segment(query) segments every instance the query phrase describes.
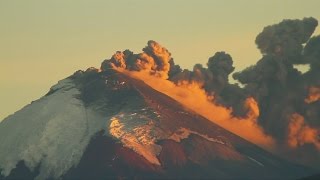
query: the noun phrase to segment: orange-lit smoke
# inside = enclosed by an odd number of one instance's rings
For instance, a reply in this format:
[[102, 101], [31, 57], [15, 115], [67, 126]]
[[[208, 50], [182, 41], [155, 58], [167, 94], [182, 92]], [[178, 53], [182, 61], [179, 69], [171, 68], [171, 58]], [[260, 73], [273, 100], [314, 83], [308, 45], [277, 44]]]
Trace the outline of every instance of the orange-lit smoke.
[[149, 40], [148, 45], [145, 49], [146, 52], [148, 52], [148, 50], [152, 52], [151, 54], [152, 54], [156, 57], [155, 59], [157, 66], [158, 70], [162, 71], [165, 74], [162, 74], [167, 76], [163, 79], [167, 79], [168, 77], [167, 75], [170, 69], [170, 65], [169, 62], [171, 58], [171, 54], [169, 52], [166, 48], [162, 46], [158, 43], [154, 41], [150, 41]]
[[161, 92], [169, 96], [179, 102], [186, 107], [203, 116], [211, 121], [232, 132], [254, 143], [267, 149], [272, 150], [274, 145], [274, 142], [272, 138], [264, 133], [262, 129], [257, 123], [257, 118], [259, 115], [259, 109], [256, 101], [252, 98], [248, 98], [246, 101], [246, 106], [248, 109], [247, 118], [239, 118], [232, 116], [232, 109], [221, 106], [214, 103], [213, 104], [214, 98], [213, 96], [207, 96], [206, 92], [195, 82], [191, 83], [184, 81], [182, 81], [177, 85], [167, 80], [158, 78], [154, 76], [150, 76], [148, 72], [143, 71], [137, 72], [120, 69], [117, 70], [129, 76], [134, 78], [143, 80], [147, 84], [156, 90]]
[[320, 87], [311, 86], [309, 89], [309, 92], [308, 96], [305, 100], [305, 102], [309, 104], [314, 102], [320, 100]]
[[137, 55], [137, 56], [130, 60], [133, 63], [133, 67], [128, 67], [127, 61], [129, 61], [123, 52], [119, 51], [116, 52], [112, 57], [110, 61], [111, 65], [111, 67], [118, 68], [129, 69], [133, 68], [134, 70], [143, 71], [147, 71], [151, 74], [155, 76], [160, 77], [164, 79], [168, 79], [168, 74], [170, 70], [170, 65], [169, 61], [171, 60], [171, 55], [169, 51], [158, 43], [154, 41], [148, 41], [147, 47], [143, 48], [143, 52]]
[[289, 147], [294, 148], [296, 148], [305, 144], [313, 144], [319, 151], [320, 149], [320, 142], [319, 135], [320, 135], [318, 130], [311, 127], [305, 123], [304, 118], [304, 117], [297, 113], [293, 113], [290, 118], [290, 122], [288, 128], [288, 143]]
[[124, 68], [126, 68], [126, 64], [125, 57], [124, 53], [120, 51], [118, 51], [111, 57], [115, 60], [114, 61], [113, 63], [118, 67], [126, 69]]

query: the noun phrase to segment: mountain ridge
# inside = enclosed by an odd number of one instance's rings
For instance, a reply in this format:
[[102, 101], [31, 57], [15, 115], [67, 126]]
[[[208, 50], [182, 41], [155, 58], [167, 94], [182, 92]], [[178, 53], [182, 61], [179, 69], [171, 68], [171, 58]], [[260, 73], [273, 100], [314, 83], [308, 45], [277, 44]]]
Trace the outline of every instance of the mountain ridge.
[[[100, 119], [96, 130], [92, 131], [91, 119], [86, 112], [83, 121], [83, 134], [79, 141], [86, 139], [87, 144], [76, 162], [60, 175], [52, 176], [43, 174], [44, 169], [42, 160], [31, 168], [30, 173], [40, 171], [34, 178], [43, 179], [61, 177], [67, 179], [86, 177], [95, 177], [95, 174], [99, 174], [103, 177], [187, 177], [191, 175], [188, 171], [195, 169], [194, 177], [238, 178], [253, 178], [260, 177], [261, 173], [269, 177], [300, 177], [312, 172], [301, 166], [293, 165], [275, 157], [260, 148], [212, 123], [204, 118], [188, 110], [168, 96], [153, 89], [141, 81], [130, 78], [120, 73], [111, 70], [107, 72], [100, 72], [91, 69], [86, 72], [78, 72], [68, 78], [72, 80], [80, 93], [71, 96], [82, 101], [85, 111], [94, 109], [95, 115], [97, 111]], [[134, 149], [138, 146], [127, 145], [124, 140], [128, 138], [144, 138], [149, 136], [136, 134], [135, 129], [141, 127], [150, 127], [149, 121], [155, 123], [155, 127], [151, 125], [152, 132], [149, 139], [156, 138], [153, 144], [161, 147], [160, 153], [155, 156], [160, 161], [160, 166], [152, 163], [146, 159], [142, 151]], [[139, 117], [134, 120], [139, 124], [134, 128], [125, 125], [134, 123], [130, 120], [120, 119], [126, 134], [116, 137], [110, 134], [110, 117]], [[96, 171], [91, 167], [92, 173], [83, 174], [83, 168], [93, 163], [88, 160], [103, 158], [103, 156], [110, 157], [105, 163], [112, 166], [118, 165], [116, 170], [104, 167], [100, 171]], [[73, 89], [68, 84], [60, 88], [52, 88], [45, 97], [51, 97], [62, 91], [67, 92]], [[113, 153], [106, 153], [100, 152], [98, 157], [89, 152], [100, 151], [99, 147], [105, 150], [114, 149]], [[20, 160], [18, 168], [23, 169], [30, 169], [30, 164]], [[132, 139], [145, 147], [143, 139]], [[116, 154], [121, 159], [116, 162], [112, 161]], [[155, 131], [164, 137], [151, 136]], [[56, 172], [48, 166], [46, 171]], [[114, 172], [112, 176], [102, 172]], [[109, 116], [101, 116], [102, 111]], [[110, 116], [109, 120], [101, 120]], [[110, 144], [105, 147], [102, 143]], [[67, 117], [64, 121], [70, 121]], [[215, 141], [209, 141], [212, 137]], [[143, 115], [143, 118], [138, 116]], [[0, 127], [3, 127], [3, 122]]]

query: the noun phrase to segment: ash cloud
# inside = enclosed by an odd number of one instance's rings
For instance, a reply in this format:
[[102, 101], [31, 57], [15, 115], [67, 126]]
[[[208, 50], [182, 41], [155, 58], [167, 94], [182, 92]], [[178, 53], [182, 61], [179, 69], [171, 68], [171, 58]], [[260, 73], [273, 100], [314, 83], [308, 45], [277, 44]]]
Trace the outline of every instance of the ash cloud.
[[[258, 122], [268, 134], [273, 136], [277, 140], [279, 144], [285, 144], [289, 147], [301, 148], [304, 149], [309, 146], [319, 149], [320, 105], [317, 98], [318, 94], [317, 88], [320, 88], [320, 65], [320, 40], [319, 36], [311, 37], [318, 23], [316, 19], [312, 18], [305, 18], [301, 20], [285, 20], [277, 24], [265, 27], [261, 33], [256, 37], [256, 43], [263, 56], [256, 64], [240, 72], [234, 73], [233, 77], [244, 85], [244, 91], [257, 99], [261, 113]], [[293, 67], [296, 64], [308, 64], [311, 70], [303, 74]], [[307, 137], [311, 137], [310, 132], [312, 132], [312, 139]], [[320, 158], [316, 162], [319, 164]], [[300, 132], [293, 132], [295, 130]]]
[[273, 25], [265, 27], [261, 33], [256, 37], [256, 43], [262, 54], [267, 55], [273, 55], [278, 56], [284, 58], [290, 62], [295, 63], [300, 62], [301, 58], [300, 59], [302, 48], [303, 50], [303, 44], [307, 42], [314, 31], [318, 24], [317, 19], [311, 18], [305, 18], [301, 20], [284, 20], [278, 24]]
[[[103, 62], [101, 67], [102, 71], [115, 67], [133, 71], [143, 72], [144, 76], [137, 76], [147, 81], [145, 74], [152, 75], [152, 81], [158, 81], [153, 77], [160, 77], [158, 82], [150, 82], [150, 85], [162, 92], [172, 96], [186, 105], [193, 106], [200, 103], [201, 99], [206, 106], [197, 106], [195, 111], [203, 114], [211, 120], [215, 120], [231, 131], [249, 138], [257, 144], [261, 141], [269, 142], [274, 141], [286, 157], [288, 151], [295, 159], [296, 154], [303, 151], [320, 153], [320, 96], [319, 92], [320, 86], [320, 35], [311, 37], [318, 24], [317, 20], [311, 17], [298, 20], [284, 20], [277, 24], [266, 26], [257, 36], [255, 42], [262, 55], [257, 63], [239, 72], [234, 72], [233, 60], [230, 54], [222, 51], [216, 53], [208, 59], [206, 66], [195, 64], [192, 70], [182, 69], [175, 64], [170, 52], [158, 43], [154, 41], [149, 41], [146, 47], [142, 49], [143, 53], [135, 54], [128, 50], [116, 52], [110, 59]], [[180, 99], [177, 95], [187, 93], [182, 89], [191, 89], [202, 93], [188, 93], [188, 98], [192, 99], [192, 103], [187, 103], [185, 97]], [[316, 156], [309, 161], [298, 160], [308, 165], [320, 166], [320, 156]], [[303, 74], [293, 66], [299, 64], [309, 65], [310, 69]], [[210, 107], [214, 108], [223, 109], [223, 119], [217, 114], [212, 114]], [[232, 77], [244, 86], [229, 83], [229, 76], [233, 73]], [[254, 139], [245, 131], [258, 133], [260, 138]], [[174, 89], [174, 93], [164, 87], [166, 84]]]
[[229, 84], [229, 76], [234, 70], [233, 61], [232, 57], [227, 53], [222, 51], [216, 53], [208, 59], [207, 67], [203, 67], [203, 65], [199, 64], [195, 64], [192, 71], [188, 70], [184, 70], [174, 76], [171, 80], [177, 84], [181, 81], [186, 81], [190, 83], [195, 82], [201, 86], [205, 90], [208, 95], [215, 97], [212, 102], [221, 105], [234, 109], [232, 110], [233, 115], [243, 117], [247, 115], [248, 109], [245, 105], [245, 101], [250, 95], [241, 89], [238, 84]]
[[303, 51], [303, 57], [308, 64], [309, 62], [310, 68], [310, 69], [304, 76], [304, 81], [312, 85], [320, 86], [320, 50], [320, 35], [318, 35], [316, 36], [311, 38], [306, 45]]
[[102, 64], [100, 69], [105, 70], [115, 67], [120, 68], [137, 71], [146, 71], [153, 75], [160, 77], [164, 79], [168, 79], [169, 75], [173, 75], [177, 73], [181, 70], [179, 66], [175, 65], [174, 61], [171, 57], [171, 53], [164, 47], [155, 41], [149, 40], [146, 47], [142, 49], [143, 53], [135, 54], [129, 50], [122, 51], [117, 51], [109, 60], [105, 60]]
[[[257, 36], [256, 41], [258, 47], [264, 55], [256, 64], [240, 72], [235, 73], [233, 77], [240, 82], [245, 85], [245, 91], [257, 98], [261, 108], [260, 124], [270, 133], [281, 139], [285, 137], [285, 130], [288, 126], [288, 120], [286, 120], [287, 115], [296, 112], [304, 111], [304, 100], [306, 93], [307, 87], [311, 85], [310, 79], [314, 78], [312, 74], [315, 68], [312, 63], [316, 62], [317, 56], [317, 39], [313, 38], [308, 41], [318, 23], [314, 18], [305, 18], [302, 20], [285, 20], [278, 24], [265, 27], [261, 33]], [[310, 63], [311, 67], [310, 71], [303, 75], [292, 65], [297, 64], [301, 62], [306, 63]], [[303, 50], [303, 43], [308, 42], [305, 48]]]
[[295, 148], [299, 146], [303, 146], [305, 144], [314, 144], [316, 148], [320, 149], [320, 142], [317, 136], [318, 136], [318, 133], [316, 129], [311, 127], [305, 123], [304, 118], [304, 117], [296, 113], [294, 113], [290, 118], [290, 122], [288, 127], [288, 145], [293, 148]]

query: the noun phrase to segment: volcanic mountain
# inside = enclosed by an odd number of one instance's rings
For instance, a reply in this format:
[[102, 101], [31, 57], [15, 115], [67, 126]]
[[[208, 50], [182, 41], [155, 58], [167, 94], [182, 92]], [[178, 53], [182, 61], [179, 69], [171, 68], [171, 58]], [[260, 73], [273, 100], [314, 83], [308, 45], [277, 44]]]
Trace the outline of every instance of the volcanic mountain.
[[222, 128], [177, 102], [163, 93], [157, 91], [140, 80], [111, 69], [100, 72], [96, 69], [91, 68], [86, 71], [78, 71], [71, 76], [54, 85], [45, 96], [33, 102], [17, 112], [3, 120], [0, 125], [0, 157], [1, 179], [95, 179], [118, 178], [211, 178], [224, 179], [228, 178], [245, 179], [267, 179], [274, 178], [289, 179], [302, 177], [311, 174], [312, 171], [302, 166], [296, 165], [277, 157], [255, 145]]
[[[60, 179], [155, 178], [266, 179], [290, 179], [307, 177], [314, 174], [319, 174], [320, 156], [320, 35], [312, 36], [319, 22], [315, 18], [310, 17], [299, 20], [284, 20], [280, 23], [265, 27], [258, 35], [255, 42], [262, 55], [261, 59], [255, 64], [239, 72], [232, 73], [235, 69], [231, 55], [223, 51], [217, 52], [209, 58], [206, 67], [201, 64], [195, 64], [193, 70], [183, 70], [175, 63], [168, 50], [155, 41], [149, 41], [140, 54], [136, 54], [129, 50], [118, 51], [109, 59], [104, 60], [99, 69], [90, 68], [85, 71], [79, 71], [54, 85], [46, 95], [6, 118], [0, 124], [0, 179]], [[308, 65], [310, 69], [303, 74], [295, 65]], [[228, 82], [231, 72], [234, 79], [243, 85]]]

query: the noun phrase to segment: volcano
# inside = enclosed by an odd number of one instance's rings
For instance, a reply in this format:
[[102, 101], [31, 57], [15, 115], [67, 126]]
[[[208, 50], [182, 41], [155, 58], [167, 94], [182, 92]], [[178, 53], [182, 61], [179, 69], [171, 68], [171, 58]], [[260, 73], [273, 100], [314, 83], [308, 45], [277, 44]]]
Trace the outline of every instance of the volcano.
[[254, 144], [228, 131], [189, 109], [163, 93], [157, 91], [142, 81], [128, 76], [112, 69], [101, 71], [93, 67], [85, 71], [78, 71], [69, 77], [54, 85], [46, 95], [6, 118], [0, 124], [0, 166], [1, 174], [0, 179], [72, 179], [143, 178], [189, 178], [232, 179], [290, 179], [303, 177], [312, 174], [312, 170], [302, 166], [288, 162], [266, 151]]

